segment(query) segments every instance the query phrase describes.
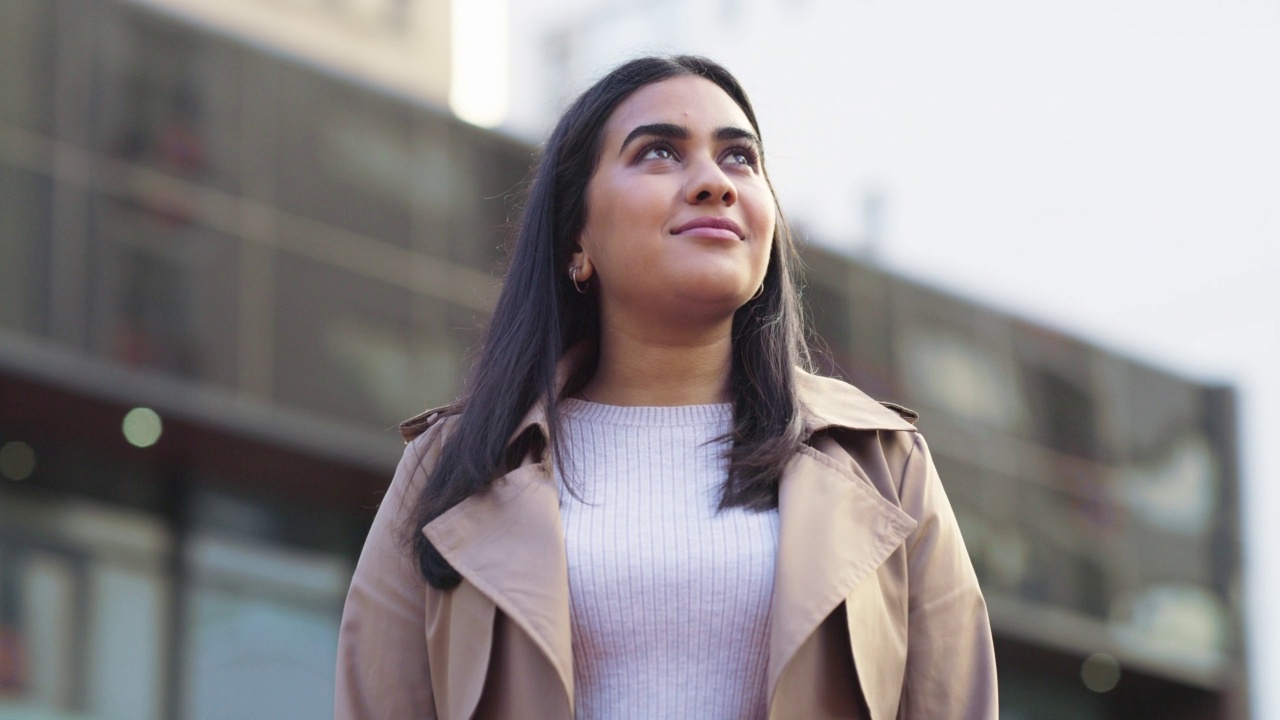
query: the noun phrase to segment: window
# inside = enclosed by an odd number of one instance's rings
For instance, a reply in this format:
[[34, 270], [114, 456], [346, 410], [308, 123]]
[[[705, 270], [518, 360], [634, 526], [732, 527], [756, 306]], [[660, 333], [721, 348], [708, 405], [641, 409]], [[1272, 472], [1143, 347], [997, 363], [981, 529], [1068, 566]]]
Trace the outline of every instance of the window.
[[103, 16], [98, 34], [97, 68], [93, 109], [93, 149], [108, 156], [150, 168], [178, 178], [232, 192], [238, 190], [240, 150], [239, 54], [234, 46], [160, 18], [115, 3], [98, 7]]
[[33, 334], [45, 334], [48, 330], [50, 228], [52, 185], [48, 178], [0, 165], [0, 328]]
[[90, 344], [93, 351], [130, 367], [152, 368], [173, 374], [234, 386], [236, 378], [237, 243], [232, 239], [198, 225], [174, 206], [166, 206], [162, 199], [145, 198], [129, 203], [99, 197], [93, 201], [90, 274]]
[[0, 6], [0, 99], [0, 126], [9, 125], [49, 137], [53, 137], [54, 69], [56, 44], [47, 40], [54, 37], [54, 4], [45, 0], [5, 0]]

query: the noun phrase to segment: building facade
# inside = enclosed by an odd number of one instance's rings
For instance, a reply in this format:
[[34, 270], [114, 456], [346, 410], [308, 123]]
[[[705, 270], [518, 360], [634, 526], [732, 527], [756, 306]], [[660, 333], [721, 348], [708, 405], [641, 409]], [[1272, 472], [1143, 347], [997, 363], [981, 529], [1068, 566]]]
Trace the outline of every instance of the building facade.
[[[164, 3], [11, 0], [0, 5], [0, 718], [263, 718], [328, 716], [341, 602], [368, 524], [401, 451], [396, 421], [452, 398], [494, 297], [505, 244], [533, 149], [455, 120], [434, 101], [353, 74]], [[878, 396], [917, 408], [988, 597], [997, 637], [1006, 718], [1243, 717], [1236, 460], [1232, 391], [1199, 385], [812, 246], [805, 297], [822, 342], [822, 364]]]
[[512, 196], [528, 167], [530, 148], [455, 121], [437, 100], [372, 86], [316, 60], [149, 3], [19, 0], [0, 4], [0, 601], [0, 717], [202, 718], [330, 716], [337, 623], [351, 569], [378, 498], [402, 449], [395, 422], [455, 395], [464, 357], [492, 301]]
[[1241, 583], [1241, 539], [1234, 394], [1229, 387], [1200, 385], [1040, 326], [812, 248], [807, 251], [807, 301], [819, 339], [818, 356], [827, 371], [845, 377], [875, 397], [895, 399], [917, 410], [988, 602], [997, 644], [1003, 718], [1242, 718], [1247, 716]]

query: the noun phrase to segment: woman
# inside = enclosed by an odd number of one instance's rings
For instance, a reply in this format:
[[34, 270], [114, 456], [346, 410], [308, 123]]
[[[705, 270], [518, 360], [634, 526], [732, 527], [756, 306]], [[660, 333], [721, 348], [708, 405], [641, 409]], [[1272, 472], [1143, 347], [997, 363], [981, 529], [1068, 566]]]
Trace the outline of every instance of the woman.
[[641, 58], [617, 68], [578, 98], [552, 132], [536, 169], [506, 279], [463, 400], [402, 424], [408, 447], [367, 539], [347, 600], [339, 641], [337, 715], [344, 718], [770, 717], [983, 718], [996, 717], [994, 658], [986, 609], [949, 506], [911, 412], [878, 404], [847, 384], [807, 373], [795, 279], [795, 251], [764, 169], [759, 129], [745, 92], [725, 69], [702, 57]]

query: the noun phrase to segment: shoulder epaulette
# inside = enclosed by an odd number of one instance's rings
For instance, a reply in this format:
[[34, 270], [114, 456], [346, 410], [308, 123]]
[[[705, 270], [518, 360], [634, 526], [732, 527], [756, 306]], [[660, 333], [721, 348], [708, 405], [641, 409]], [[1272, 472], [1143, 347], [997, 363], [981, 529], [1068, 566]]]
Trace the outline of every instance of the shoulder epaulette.
[[441, 419], [461, 413], [461, 404], [456, 402], [445, 406], [428, 410], [404, 421], [399, 426], [399, 430], [406, 444], [425, 432]]
[[880, 404], [896, 413], [908, 422], [915, 425], [919, 418], [919, 414], [915, 411], [895, 403], [881, 400]]

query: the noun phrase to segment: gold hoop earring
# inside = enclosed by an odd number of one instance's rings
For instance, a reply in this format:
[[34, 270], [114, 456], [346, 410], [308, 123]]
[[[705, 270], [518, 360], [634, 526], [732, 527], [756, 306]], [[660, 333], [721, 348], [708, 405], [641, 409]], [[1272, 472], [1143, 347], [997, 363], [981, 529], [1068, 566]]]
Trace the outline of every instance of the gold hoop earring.
[[577, 275], [581, 268], [576, 266], [570, 268], [569, 274], [575, 288], [579, 294], [585, 294], [588, 292], [589, 286], [585, 287], [579, 284], [577, 277]]
[[764, 289], [764, 283], [763, 280], [756, 292], [753, 296], [751, 296], [750, 300], [755, 300], [762, 296]]

